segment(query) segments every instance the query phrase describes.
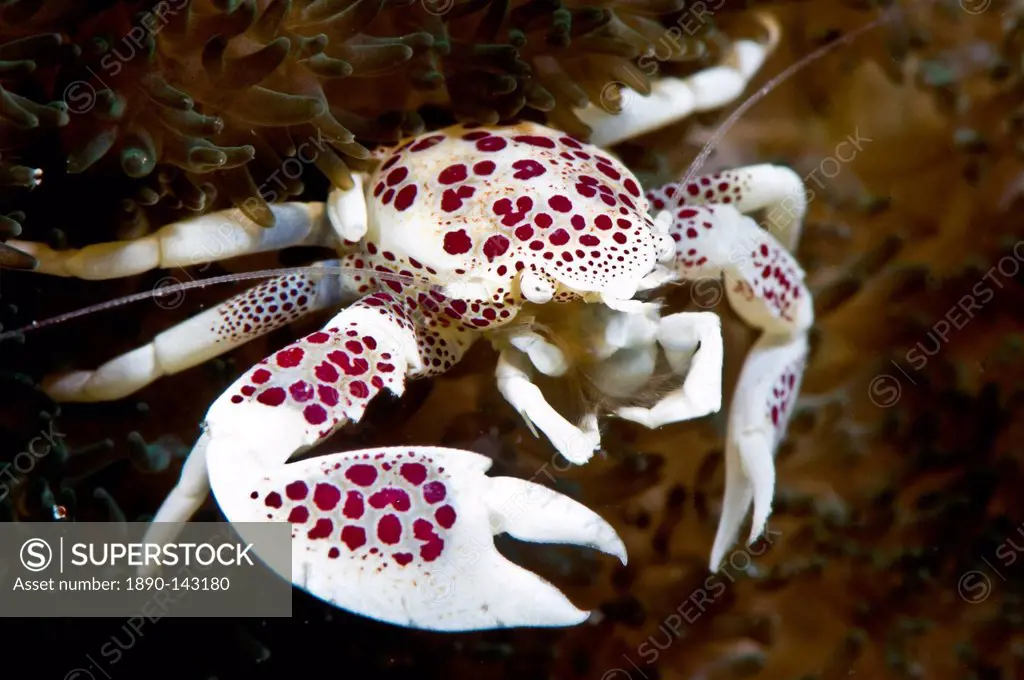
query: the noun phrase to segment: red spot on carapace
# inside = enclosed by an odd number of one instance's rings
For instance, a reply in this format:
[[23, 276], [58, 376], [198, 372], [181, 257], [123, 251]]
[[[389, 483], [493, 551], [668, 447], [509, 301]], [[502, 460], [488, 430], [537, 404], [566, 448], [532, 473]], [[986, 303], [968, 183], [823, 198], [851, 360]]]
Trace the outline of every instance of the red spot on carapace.
[[528, 225], [524, 225], [517, 228], [514, 232], [517, 238], [523, 241], [526, 241], [533, 237], [534, 231], [532, 227]]
[[445, 185], [454, 184], [462, 181], [467, 178], [467, 170], [464, 164], [459, 163], [446, 167], [438, 176], [438, 182]]
[[417, 184], [409, 184], [401, 189], [395, 198], [394, 205], [395, 209], [399, 211], [404, 211], [413, 205], [418, 192]]
[[409, 152], [418, 152], [426, 150], [436, 145], [445, 139], [443, 135], [433, 135], [417, 142], [409, 148]]
[[495, 152], [504, 149], [507, 145], [506, 139], [496, 136], [488, 136], [476, 141], [476, 147], [479, 151], [490, 152]]
[[597, 166], [598, 170], [607, 176], [613, 179], [617, 180], [621, 178], [621, 174], [611, 166], [602, 163], [598, 163]]
[[462, 207], [463, 201], [472, 197], [475, 192], [475, 188], [467, 185], [463, 185], [455, 189], [446, 189], [442, 195], [441, 206], [443, 211], [448, 212], [453, 212], [458, 210]]
[[282, 499], [281, 495], [277, 492], [270, 492], [265, 499], [265, 505], [269, 507], [276, 508], [280, 508], [282, 505]]
[[493, 235], [484, 244], [483, 250], [486, 257], [491, 260], [504, 254], [509, 249], [509, 242], [506, 237], [499, 235]]
[[295, 524], [305, 523], [309, 518], [309, 510], [304, 506], [295, 506], [291, 511], [288, 517], [288, 522]]
[[408, 175], [408, 169], [404, 167], [400, 167], [391, 171], [387, 176], [385, 180], [388, 186], [395, 186], [402, 182]]
[[464, 229], [460, 230], [446, 233], [444, 237], [444, 251], [452, 255], [457, 255], [466, 253], [472, 248], [472, 241]]
[[544, 174], [546, 170], [543, 165], [535, 160], [529, 159], [521, 159], [513, 163], [512, 166], [516, 171], [513, 177], [520, 180], [527, 180]]
[[549, 198], [548, 203], [551, 208], [559, 212], [569, 212], [572, 207], [572, 203], [567, 197], [560, 195], [556, 195]]
[[515, 141], [543, 148], [551, 149], [555, 148], [555, 142], [551, 139], [546, 137], [531, 135], [518, 135], [513, 138]]

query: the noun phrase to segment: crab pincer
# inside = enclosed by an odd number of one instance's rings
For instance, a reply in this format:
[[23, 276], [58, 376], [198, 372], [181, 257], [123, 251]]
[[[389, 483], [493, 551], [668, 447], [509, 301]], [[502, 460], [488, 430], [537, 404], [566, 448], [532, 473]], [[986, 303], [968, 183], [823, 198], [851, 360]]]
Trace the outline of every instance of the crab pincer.
[[[347, 423], [360, 419], [370, 400], [384, 390], [400, 396], [407, 376], [421, 369], [412, 325], [383, 293], [365, 299], [336, 316], [327, 327], [284, 348], [248, 371], [211, 406], [202, 436], [190, 459], [195, 480], [206, 479], [224, 515], [244, 534], [246, 522], [290, 522], [293, 545], [290, 575], [293, 584], [340, 608], [397, 625], [445, 631], [525, 626], [562, 626], [580, 623], [588, 616], [547, 581], [507, 560], [495, 549], [493, 536], [501, 532], [526, 541], [585, 545], [626, 560], [624, 545], [608, 522], [578, 502], [538, 484], [511, 478], [485, 476], [492, 461], [476, 453], [448, 448], [414, 446], [359, 450], [286, 463], [294, 453], [310, 448]], [[154, 521], [151, 539], [166, 540], [174, 533], [161, 523], [183, 520], [192, 510], [171, 504]], [[188, 495], [190, 481], [184, 475], [176, 496]], [[284, 576], [286, 571], [271, 560], [266, 563]]]

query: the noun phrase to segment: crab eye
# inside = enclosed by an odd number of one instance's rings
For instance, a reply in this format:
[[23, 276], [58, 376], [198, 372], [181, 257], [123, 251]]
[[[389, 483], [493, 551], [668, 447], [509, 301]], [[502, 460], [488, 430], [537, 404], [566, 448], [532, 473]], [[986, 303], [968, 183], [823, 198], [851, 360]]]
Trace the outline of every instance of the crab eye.
[[521, 292], [524, 298], [531, 302], [542, 304], [549, 302], [553, 297], [556, 291], [556, 288], [552, 281], [535, 272], [529, 271], [524, 271], [520, 279], [520, 286]]

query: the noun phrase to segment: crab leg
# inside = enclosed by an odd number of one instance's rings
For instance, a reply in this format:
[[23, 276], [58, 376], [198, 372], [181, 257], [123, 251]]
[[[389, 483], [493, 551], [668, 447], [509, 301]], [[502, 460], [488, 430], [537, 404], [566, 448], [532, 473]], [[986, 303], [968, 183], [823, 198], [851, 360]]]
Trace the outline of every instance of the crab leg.
[[699, 418], [720, 410], [722, 397], [722, 365], [724, 357], [723, 343], [719, 316], [710, 312], [682, 313], [661, 318], [656, 338], [675, 374], [686, 376], [682, 386], [670, 392], [650, 408], [624, 407], [615, 410], [618, 417], [635, 422], [653, 430], [667, 424]]
[[562, 416], [547, 402], [539, 388], [532, 382], [529, 357], [514, 350], [504, 350], [499, 355], [496, 376], [499, 390], [504, 397], [521, 415], [533, 431], [535, 425], [544, 433], [558, 452], [569, 461], [578, 465], [585, 464], [600, 446], [600, 437], [596, 427], [583, 429], [572, 424]]
[[691, 206], [677, 211], [670, 232], [677, 245], [675, 265], [680, 278], [690, 281], [711, 278], [725, 281], [725, 295], [740, 318], [764, 333], [746, 358], [730, 409], [726, 450], [726, 486], [723, 511], [711, 557], [711, 569], [716, 570], [730, 544], [735, 540], [740, 526], [752, 502], [754, 507], [750, 542], [761, 535], [771, 510], [775, 479], [774, 455], [785, 431], [799, 387], [808, 350], [807, 333], [814, 320], [813, 303], [804, 282], [804, 273], [791, 253], [777, 239], [731, 205]]
[[760, 164], [698, 177], [684, 186], [678, 183], [671, 183], [646, 193], [653, 211], [667, 210], [673, 213], [686, 206], [717, 204], [730, 204], [745, 215], [763, 209], [766, 228], [792, 253], [796, 248], [807, 208], [807, 193], [801, 178], [790, 168], [769, 164]]
[[[181, 532], [182, 523], [187, 522], [203, 505], [210, 493], [209, 475], [206, 460], [206, 451], [209, 444], [209, 436], [205, 431], [200, 437], [185, 461], [178, 481], [152, 519], [146, 533], [146, 542], [161, 545], [171, 543]], [[157, 570], [144, 567], [139, 572], [144, 576], [154, 576]]]
[[528, 356], [533, 366], [545, 375], [556, 377], [564, 375], [569, 367], [568, 361], [559, 347], [550, 342], [539, 333], [520, 327], [516, 327], [502, 337], [498, 336], [491, 343], [500, 346], [504, 342]]
[[663, 77], [654, 80], [649, 94], [645, 96], [630, 92], [623, 95], [623, 109], [616, 114], [592, 103], [575, 111], [577, 117], [592, 130], [589, 142], [598, 146], [607, 147], [639, 136], [681, 120], [694, 113], [712, 110], [725, 106], [740, 96], [753, 76], [762, 66], [768, 55], [773, 52], [780, 38], [780, 30], [776, 20], [765, 14], [759, 14], [758, 18], [769, 34], [766, 42], [739, 40], [733, 43], [722, 65], [710, 68], [685, 78]]
[[[322, 246], [336, 249], [340, 239], [357, 240], [366, 232], [366, 210], [360, 181], [351, 190], [333, 192], [326, 205], [322, 202], [277, 204], [271, 206], [276, 221], [273, 227], [265, 228], [252, 221], [239, 209], [224, 210], [169, 224], [140, 239], [96, 244], [79, 249], [54, 250], [43, 243], [11, 240], [7, 243], [39, 260], [38, 273], [92, 280], [111, 279], [136, 275], [154, 269], [192, 266], [252, 254], [273, 251], [294, 246]], [[332, 219], [325, 219], [325, 211]]]
[[161, 377], [189, 369], [315, 311], [339, 305], [356, 297], [351, 277], [340, 276], [336, 271], [339, 261], [325, 261], [316, 265], [330, 269], [321, 275], [315, 271], [296, 273], [266, 281], [157, 335], [153, 341], [110, 360], [95, 370], [70, 372], [47, 377], [42, 383], [50, 398], [64, 402], [94, 402], [120, 399], [136, 392]]
[[748, 542], [753, 543], [763, 532], [770, 514], [775, 482], [774, 454], [783, 437], [800, 387], [808, 351], [806, 334], [776, 335], [765, 333], [755, 344], [745, 361], [730, 409], [726, 447], [726, 483], [721, 517], [709, 561], [710, 570], [717, 570], [731, 545], [735, 542], [741, 525], [752, 503], [754, 510]]
[[[256, 365], [214, 403], [207, 415], [204, 434], [192, 455], [205, 456], [210, 485], [223, 514], [243, 532], [246, 522], [275, 521], [291, 523], [293, 542], [291, 565], [268, 564], [316, 597], [349, 611], [397, 625], [444, 631], [454, 631], [522, 626], [561, 626], [579, 623], [587, 617], [551, 584], [502, 557], [493, 546], [493, 535], [504, 532], [521, 539], [544, 543], [570, 543], [590, 546], [626, 560], [623, 544], [610, 525], [582, 505], [544, 487], [521, 480], [485, 476], [491, 460], [466, 451], [434, 447], [396, 447], [353, 451], [286, 463], [292, 455], [312, 447], [349, 422], [359, 421], [372, 398], [385, 391], [400, 397], [407, 379], [430, 374], [429, 352], [421, 340], [426, 331], [388, 294], [375, 292], [332, 318], [325, 329], [303, 338]], [[202, 464], [195, 464], [157, 515], [183, 522], [201, 485], [195, 481]], [[152, 527], [149, 536], [173, 541], [175, 526]], [[470, 343], [463, 341], [457, 361]]]

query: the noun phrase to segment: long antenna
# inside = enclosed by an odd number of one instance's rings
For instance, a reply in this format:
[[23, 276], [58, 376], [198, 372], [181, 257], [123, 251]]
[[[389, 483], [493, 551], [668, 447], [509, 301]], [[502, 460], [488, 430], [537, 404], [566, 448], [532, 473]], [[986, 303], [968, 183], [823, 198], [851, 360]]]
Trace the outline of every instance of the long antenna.
[[55, 325], [94, 313], [107, 310], [150, 298], [159, 298], [193, 289], [224, 283], [262, 278], [277, 278], [294, 274], [357, 271], [364, 272], [368, 278], [373, 278], [415, 282], [415, 278], [387, 272], [371, 271], [363, 269], [319, 264], [301, 267], [273, 269], [236, 273], [176, 284], [126, 296], [65, 313], [40, 321], [35, 321], [24, 327], [10, 331], [0, 333], [0, 341], [18, 336], [31, 331]]
[[805, 67], [841, 45], [851, 42], [864, 33], [895, 18], [900, 9], [894, 6], [886, 9], [880, 17], [826, 44], [800, 59], [772, 78], [756, 92], [747, 99], [721, 124], [690, 165], [680, 184], [684, 186], [689, 184], [728, 131], [745, 113], [779, 85]]

